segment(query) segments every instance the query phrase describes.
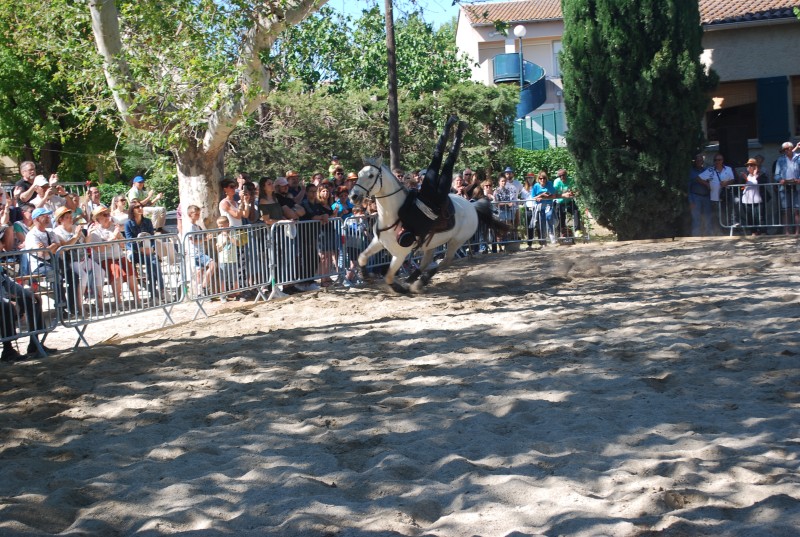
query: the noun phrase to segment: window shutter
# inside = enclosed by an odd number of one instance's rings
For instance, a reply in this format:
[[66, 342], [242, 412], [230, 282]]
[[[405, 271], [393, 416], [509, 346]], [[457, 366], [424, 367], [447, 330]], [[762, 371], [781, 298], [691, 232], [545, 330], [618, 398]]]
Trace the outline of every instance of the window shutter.
[[788, 80], [786, 76], [757, 79], [758, 99], [758, 126], [759, 140], [763, 143], [780, 143], [790, 138], [789, 121], [788, 92]]

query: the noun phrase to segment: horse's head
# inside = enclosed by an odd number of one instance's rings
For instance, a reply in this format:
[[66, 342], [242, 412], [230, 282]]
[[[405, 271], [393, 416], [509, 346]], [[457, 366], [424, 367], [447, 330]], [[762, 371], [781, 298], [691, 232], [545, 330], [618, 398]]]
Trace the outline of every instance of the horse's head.
[[382, 172], [380, 164], [376, 165], [372, 164], [368, 164], [359, 171], [357, 181], [351, 190], [350, 199], [354, 204], [358, 204], [362, 202], [364, 198], [376, 194], [382, 185]]

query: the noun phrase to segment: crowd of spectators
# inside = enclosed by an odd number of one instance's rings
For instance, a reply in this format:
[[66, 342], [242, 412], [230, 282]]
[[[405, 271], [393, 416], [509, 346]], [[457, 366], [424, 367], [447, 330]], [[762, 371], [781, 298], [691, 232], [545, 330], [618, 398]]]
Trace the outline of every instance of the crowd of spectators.
[[690, 169], [687, 189], [691, 220], [691, 236], [718, 236], [728, 229], [740, 229], [753, 235], [778, 232], [788, 235], [800, 235], [800, 190], [797, 185], [800, 180], [800, 144], [787, 141], [780, 146], [779, 156], [774, 162], [771, 171], [764, 166], [765, 160], [761, 154], [747, 160], [743, 169], [737, 173], [732, 167], [726, 164], [724, 155], [720, 152], [713, 154], [713, 164], [707, 167], [703, 153], [695, 155]]
[[[108, 297], [117, 308], [125, 308], [126, 296], [158, 305], [174, 298], [165, 284], [157, 242], [152, 239], [164, 224], [164, 208], [157, 205], [162, 195], [147, 189], [143, 176], [135, 177], [127, 194], [114, 197], [108, 206], [101, 201], [99, 188], [90, 184], [83, 197], [64, 189], [55, 173], [48, 178], [37, 174], [33, 161], [20, 164], [21, 177], [12, 190], [0, 192], [0, 249], [10, 252], [30, 250], [30, 254], [5, 257], [7, 266], [14, 261], [14, 276], [55, 277], [55, 252], [63, 246], [87, 244], [92, 247], [68, 250], [58, 261], [62, 280], [51, 285], [56, 301], [70, 315], [81, 315], [90, 303], [98, 303]], [[326, 173], [316, 172], [305, 182], [294, 169], [279, 178], [261, 178], [256, 185], [245, 172], [222, 181], [216, 230], [204, 230], [201, 208], [193, 204], [185, 208], [186, 220], [178, 220], [182, 236], [190, 232], [199, 236], [188, 241], [191, 278], [195, 296], [218, 296], [248, 300], [256, 295], [247, 267], [254, 264], [253, 258], [263, 254], [249, 232], [234, 229], [253, 224], [273, 225], [279, 222], [313, 222], [313, 235], [301, 230], [298, 248], [291, 252], [302, 264], [299, 281], [282, 287], [288, 293], [332, 285], [343, 274], [343, 286], [358, 284], [357, 257], [369, 242], [371, 232], [365, 218], [378, 212], [374, 199], [355, 207], [348, 197], [358, 177], [354, 171], [347, 172], [335, 157]], [[473, 200], [486, 198], [492, 201], [498, 215], [517, 230], [527, 228], [529, 245], [533, 239], [555, 241], [557, 229], [566, 234], [566, 227], [556, 223], [572, 212], [578, 231], [581, 219], [573, 202], [575, 193], [564, 169], [557, 172], [558, 180], [553, 184], [545, 172], [527, 174], [525, 184], [520, 183], [509, 166], [494, 182], [489, 178], [482, 179], [469, 167], [454, 176], [451, 193]], [[0, 293], [3, 311], [11, 307], [41, 312], [40, 298], [21, 286], [18, 290], [9, 284]], [[394, 170], [395, 176], [409, 189], [419, 189], [426, 170], [409, 172]], [[8, 338], [16, 328], [4, 318], [2, 337]], [[19, 352], [6, 351], [3, 359], [20, 359]], [[495, 244], [515, 237], [493, 237]], [[12, 284], [16, 280], [3, 272]], [[35, 320], [35, 314], [21, 316]], [[342, 245], [342, 230], [347, 237]], [[332, 225], [335, 218], [341, 227]]]

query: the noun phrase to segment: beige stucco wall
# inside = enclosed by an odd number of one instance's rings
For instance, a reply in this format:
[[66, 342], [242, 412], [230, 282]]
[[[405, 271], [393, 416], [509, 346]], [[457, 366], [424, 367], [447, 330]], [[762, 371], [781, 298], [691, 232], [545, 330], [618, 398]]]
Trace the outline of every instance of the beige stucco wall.
[[800, 21], [794, 20], [787, 23], [783, 22], [760, 26], [755, 26], [751, 23], [746, 26], [734, 25], [706, 30], [702, 40], [704, 51], [702, 58], [704, 64], [713, 68], [720, 77], [721, 81], [744, 80], [776, 76], [800, 74], [800, 62], [797, 57], [800, 50]]
[[[466, 53], [477, 66], [473, 67], [471, 79], [486, 84], [493, 84], [493, 73], [491, 65], [491, 59], [498, 54], [517, 51], [517, 40], [513, 34], [513, 28], [508, 30], [508, 35], [503, 35], [490, 25], [477, 26], [473, 27], [468, 21], [464, 14], [462, 9], [459, 13], [456, 35], [456, 44], [459, 51]], [[543, 66], [548, 74], [553, 72], [552, 48], [552, 42], [560, 39], [563, 32], [563, 21], [547, 21], [538, 23], [525, 25], [527, 34], [523, 40], [523, 54], [525, 59]]]

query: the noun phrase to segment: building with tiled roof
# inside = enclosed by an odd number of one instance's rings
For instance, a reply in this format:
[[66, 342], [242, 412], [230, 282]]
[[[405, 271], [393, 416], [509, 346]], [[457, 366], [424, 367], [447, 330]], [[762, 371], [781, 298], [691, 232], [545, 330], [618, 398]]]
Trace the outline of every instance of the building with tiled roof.
[[[795, 17], [793, 9], [799, 5], [796, 0], [699, 0], [701, 24], [706, 25], [731, 23], [758, 20], [788, 18]], [[484, 24], [493, 25], [495, 20], [510, 23], [530, 21], [562, 20], [561, 0], [522, 0], [517, 1], [486, 3], [464, 4], [463, 9], [467, 23], [475, 25]]]
[[[796, 59], [800, 46], [800, 22], [794, 12], [794, 7], [800, 7], [800, 0], [699, 0], [700, 20], [704, 30], [702, 61], [720, 75], [720, 85], [713, 93], [705, 121], [708, 137], [729, 153], [727, 160], [735, 163], [756, 152], [768, 155], [768, 163], [780, 142], [791, 138], [800, 139], [800, 63]], [[558, 58], [564, 26], [560, 0], [523, 0], [517, 1], [465, 4], [460, 8], [456, 38], [458, 48], [477, 62], [472, 79], [490, 84], [503, 81], [514, 82], [514, 76], [506, 76], [521, 48], [525, 60], [544, 69], [533, 72], [541, 73], [539, 98], [532, 98], [536, 113], [563, 110], [561, 76]], [[523, 38], [516, 38], [511, 30], [506, 33], [497, 30], [495, 21], [502, 21], [512, 29], [524, 28]], [[496, 64], [499, 74], [495, 70], [495, 59], [510, 60]], [[525, 80], [526, 89], [534, 87]]]

